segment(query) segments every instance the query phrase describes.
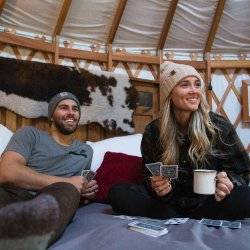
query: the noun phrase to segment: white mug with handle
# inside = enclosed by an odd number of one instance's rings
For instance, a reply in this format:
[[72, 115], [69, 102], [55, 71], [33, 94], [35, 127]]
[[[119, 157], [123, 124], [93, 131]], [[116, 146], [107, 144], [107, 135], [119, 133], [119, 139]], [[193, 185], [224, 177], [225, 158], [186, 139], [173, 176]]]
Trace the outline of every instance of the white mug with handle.
[[193, 187], [193, 189], [194, 193], [207, 195], [211, 195], [215, 193], [216, 185], [216, 178], [217, 172], [216, 170], [202, 169], [196, 169], [198, 170], [194, 170]]

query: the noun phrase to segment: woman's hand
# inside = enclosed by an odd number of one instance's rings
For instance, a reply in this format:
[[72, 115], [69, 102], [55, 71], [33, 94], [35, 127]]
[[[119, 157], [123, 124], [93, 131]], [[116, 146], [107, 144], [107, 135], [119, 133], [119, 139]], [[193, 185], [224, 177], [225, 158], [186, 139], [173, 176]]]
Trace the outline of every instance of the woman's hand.
[[215, 196], [216, 201], [222, 201], [225, 197], [231, 193], [231, 191], [233, 188], [234, 187], [232, 182], [231, 181], [228, 177], [226, 173], [227, 172], [219, 172], [216, 177], [217, 179], [216, 185]]
[[152, 176], [151, 179], [151, 186], [156, 193], [159, 197], [164, 196], [169, 193], [172, 189], [172, 187], [169, 179], [166, 178], [161, 176]]

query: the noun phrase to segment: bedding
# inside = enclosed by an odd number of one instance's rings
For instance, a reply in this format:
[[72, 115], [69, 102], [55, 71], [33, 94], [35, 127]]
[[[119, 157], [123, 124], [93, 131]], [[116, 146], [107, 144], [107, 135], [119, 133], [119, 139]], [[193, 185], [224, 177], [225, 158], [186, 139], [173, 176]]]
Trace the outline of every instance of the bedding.
[[53, 250], [100, 250], [98, 249], [119, 250], [137, 249], [150, 250], [155, 249], [159, 250], [163, 249], [174, 250], [210, 250], [212, 249], [245, 250], [249, 249], [250, 243], [250, 221], [246, 220], [242, 221], [242, 229], [236, 229], [208, 227], [199, 223], [195, 220], [190, 219], [185, 223], [181, 225], [170, 225], [166, 228], [170, 231], [166, 235], [156, 238], [132, 231], [127, 229], [127, 224], [131, 221], [114, 217], [111, 207], [107, 204], [93, 203], [78, 209], [72, 221], [68, 226], [60, 239], [48, 249]]

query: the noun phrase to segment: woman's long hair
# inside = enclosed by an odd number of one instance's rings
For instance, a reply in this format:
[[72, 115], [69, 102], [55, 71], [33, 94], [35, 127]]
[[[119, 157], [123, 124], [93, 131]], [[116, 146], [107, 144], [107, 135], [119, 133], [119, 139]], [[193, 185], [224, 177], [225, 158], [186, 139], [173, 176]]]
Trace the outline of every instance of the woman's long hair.
[[[197, 111], [193, 112], [189, 123], [188, 132], [188, 136], [191, 143], [188, 153], [191, 160], [197, 168], [200, 166], [202, 167], [207, 161], [207, 156], [212, 153], [211, 143], [215, 137], [215, 131], [217, 128], [210, 119], [209, 114], [209, 107], [205, 98], [205, 94], [201, 94], [200, 100], [200, 104]], [[179, 155], [178, 134], [178, 126], [175, 117], [173, 109], [173, 105], [171, 102], [170, 94], [166, 99], [160, 118], [160, 137], [162, 145], [163, 150], [162, 159], [161, 159], [164, 164], [178, 164]]]

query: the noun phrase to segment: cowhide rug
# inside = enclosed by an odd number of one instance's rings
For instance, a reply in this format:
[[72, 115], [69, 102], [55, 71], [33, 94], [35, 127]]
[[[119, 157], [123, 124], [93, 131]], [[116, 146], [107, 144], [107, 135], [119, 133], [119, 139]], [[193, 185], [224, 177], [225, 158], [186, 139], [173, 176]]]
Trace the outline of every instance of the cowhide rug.
[[133, 112], [136, 107], [137, 97], [137, 92], [127, 77], [123, 75], [113, 74], [109, 72], [99, 71], [100, 72], [91, 71], [91, 72], [81, 69], [80, 72], [74, 68], [57, 65], [4, 58], [0, 58], [0, 107], [4, 107], [16, 113], [28, 118], [47, 117], [48, 102], [52, 96], [61, 91], [67, 91], [71, 92], [77, 96], [81, 104], [81, 115], [80, 124], [87, 124], [93, 122], [97, 122], [107, 129], [123, 130], [130, 133], [134, 132], [134, 125], [132, 119]]

